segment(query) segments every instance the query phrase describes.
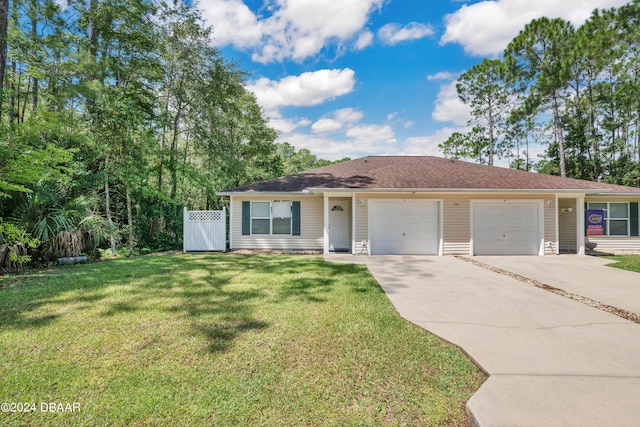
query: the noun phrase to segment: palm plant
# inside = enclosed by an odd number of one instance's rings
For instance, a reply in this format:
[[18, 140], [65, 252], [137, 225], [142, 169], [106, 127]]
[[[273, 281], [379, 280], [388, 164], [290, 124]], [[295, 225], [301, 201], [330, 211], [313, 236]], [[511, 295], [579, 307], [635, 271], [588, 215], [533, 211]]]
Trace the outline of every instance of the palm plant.
[[17, 202], [11, 219], [14, 224], [19, 224], [35, 238], [42, 242], [41, 249], [59, 257], [72, 256], [78, 256], [83, 250], [96, 247], [108, 233], [106, 222], [97, 214], [98, 202], [96, 197], [84, 195], [73, 198], [69, 198], [64, 188], [58, 183], [42, 181], [34, 185], [31, 193], [24, 193]]

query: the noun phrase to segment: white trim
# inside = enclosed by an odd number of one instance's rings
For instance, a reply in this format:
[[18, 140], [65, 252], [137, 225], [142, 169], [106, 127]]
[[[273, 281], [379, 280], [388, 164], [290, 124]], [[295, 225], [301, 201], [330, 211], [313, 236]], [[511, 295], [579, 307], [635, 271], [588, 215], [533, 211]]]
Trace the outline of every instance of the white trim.
[[[612, 189], [557, 189], [551, 188], [529, 189], [491, 188], [359, 188], [358, 193], [378, 193], [382, 192], [389, 193], [410, 193], [408, 194], [422, 193], [426, 194], [433, 193], [490, 193], [507, 194], [512, 193], [557, 194], [586, 194], [592, 196], [604, 195], [604, 196], [627, 197], [635, 197], [640, 196], [640, 192], [634, 193], [617, 193]], [[332, 193], [334, 192], [345, 193], [345, 188], [308, 188], [307, 190], [312, 193]], [[252, 193], [242, 193], [246, 195]], [[230, 194], [229, 192], [222, 195]]]
[[327, 194], [324, 194], [323, 201], [323, 217], [324, 215], [323, 224], [323, 229], [324, 233], [323, 242], [323, 253], [328, 255], [329, 251], [329, 228], [328, 230], [329, 224], [329, 199]]
[[443, 256], [444, 250], [444, 236], [443, 199], [441, 198], [431, 198], [426, 197], [422, 198], [409, 198], [405, 199], [401, 198], [368, 198], [367, 221], [367, 249], [368, 255], [371, 255], [371, 237], [372, 233], [371, 226], [371, 205], [373, 204], [395, 202], [395, 203], [404, 202], [406, 203], [432, 202], [437, 204], [438, 212], [437, 226], [438, 240], [438, 251], [437, 256]]
[[559, 204], [558, 202], [559, 198], [557, 193], [555, 196], [555, 205], [554, 203], [555, 209], [555, 235], [556, 247], [555, 254], [558, 255], [560, 254], [560, 246], [559, 225]]
[[233, 220], [234, 215], [233, 214], [233, 196], [231, 196], [230, 199], [229, 220], [229, 246], [230, 250], [233, 250], [233, 228], [234, 223]]
[[474, 214], [474, 205], [473, 200], [469, 200], [470, 209], [469, 207], [470, 212], [469, 213], [470, 231], [469, 252], [469, 256], [474, 256], [474, 220], [473, 222]]
[[356, 254], [356, 193], [352, 193], [351, 216], [352, 221], [351, 222], [351, 250], [352, 256]]
[[544, 212], [544, 199], [470, 199], [470, 231], [471, 235], [470, 238], [470, 255], [474, 257], [474, 230], [473, 226], [474, 222], [474, 213], [473, 208], [475, 204], [497, 204], [502, 203], [506, 205], [511, 204], [529, 204], [537, 206], [538, 226], [538, 239], [539, 241], [538, 256], [545, 256], [545, 235]]
[[187, 247], [186, 239], [184, 234], [186, 229], [187, 229], [187, 214], [188, 210], [186, 206], [185, 206], [183, 210], [183, 253], [185, 253], [187, 252], [186, 245]]
[[263, 196], [267, 196], [271, 197], [278, 196], [286, 197], [299, 196], [306, 196], [313, 195], [307, 189], [302, 191], [230, 191], [216, 192], [216, 195], [221, 196], [240, 196], [244, 197]]
[[439, 208], [438, 219], [439, 224], [438, 225], [439, 241], [438, 256], [444, 256], [444, 199], [438, 199]]
[[576, 223], [577, 231], [577, 255], [586, 255], [585, 242], [585, 212], [584, 208], [585, 202], [585, 197], [586, 196], [582, 195], [576, 198], [576, 205], [577, 219]]

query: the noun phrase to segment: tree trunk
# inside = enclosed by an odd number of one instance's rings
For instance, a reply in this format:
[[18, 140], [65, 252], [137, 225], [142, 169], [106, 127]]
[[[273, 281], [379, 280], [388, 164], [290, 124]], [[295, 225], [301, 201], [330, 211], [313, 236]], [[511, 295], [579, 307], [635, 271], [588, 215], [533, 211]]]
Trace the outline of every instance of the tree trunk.
[[170, 161], [170, 165], [172, 181], [172, 186], [170, 196], [171, 200], [175, 200], [176, 195], [177, 191], [177, 154], [178, 136], [179, 130], [178, 130], [180, 119], [180, 111], [177, 110], [173, 125], [173, 135], [171, 145]]
[[[38, 45], [37, 36], [37, 3], [35, 0], [31, 0], [30, 16], [31, 22], [31, 35], [33, 46], [34, 46], [32, 52], [33, 59], [37, 59], [37, 50], [36, 46]], [[32, 114], [36, 109], [38, 100], [38, 78], [33, 75], [33, 87], [31, 105], [31, 110]], [[24, 121], [24, 112], [23, 114], [22, 121]]]
[[163, 125], [161, 137], [159, 157], [158, 178], [158, 191], [162, 191], [163, 174], [164, 160], [164, 150], [166, 142], [167, 121], [168, 117], [170, 94], [170, 92], [167, 88], [166, 98], [164, 107], [163, 118]]
[[9, 0], [0, 0], [0, 124], [2, 120], [2, 113], [3, 97], [6, 65], [7, 61], [7, 47], [8, 25]]
[[108, 170], [109, 160], [108, 156], [105, 161], [105, 211], [109, 227], [111, 250], [112, 256], [116, 256], [116, 249], [115, 228], [112, 219], [110, 205], [110, 198], [109, 175]]
[[[11, 94], [10, 99], [9, 122], [11, 126], [17, 119], [19, 124], [20, 95], [21, 73], [17, 73], [17, 64], [15, 60], [12, 63], [12, 78], [10, 86], [10, 90]], [[16, 75], [18, 80], [17, 85], [15, 81]], [[17, 105], [15, 104], [17, 99]]]
[[491, 167], [493, 164], [495, 147], [494, 132], [494, 125], [493, 121], [492, 106], [490, 101], [489, 103], [489, 118], [488, 122], [489, 130], [489, 156], [488, 163]]
[[126, 194], [127, 217], [128, 227], [129, 252], [131, 256], [134, 251], [134, 237], [133, 230], [132, 211], [131, 207], [130, 186], [128, 180], [125, 180]]
[[559, 163], [561, 177], [567, 178], [566, 172], [565, 159], [565, 147], [562, 128], [560, 121], [557, 94], [554, 92], [552, 96], [554, 128], [557, 142], [558, 143]]
[[[91, 67], [87, 76], [87, 80], [90, 81], [97, 79], [95, 68], [97, 60], [98, 33], [94, 19], [95, 17], [95, 12], [98, 6], [98, 0], [90, 0], [89, 11], [90, 19], [88, 23], [87, 37], [88, 43], [88, 50], [90, 61], [89, 67]], [[91, 116], [95, 105], [95, 100], [92, 95], [89, 95], [86, 100], [87, 106], [87, 110]]]
[[596, 122], [596, 107], [594, 101], [593, 87], [590, 80], [588, 85], [589, 107], [590, 111], [589, 112], [591, 148], [592, 148], [594, 161], [594, 176], [597, 180], [601, 173], [600, 166], [600, 156], [597, 137]]
[[24, 102], [22, 104], [22, 110], [20, 114], [20, 118], [19, 123], [23, 123], [25, 118], [26, 106], [28, 103], [29, 93], [31, 90], [31, 81], [32, 79], [29, 75], [28, 79]]

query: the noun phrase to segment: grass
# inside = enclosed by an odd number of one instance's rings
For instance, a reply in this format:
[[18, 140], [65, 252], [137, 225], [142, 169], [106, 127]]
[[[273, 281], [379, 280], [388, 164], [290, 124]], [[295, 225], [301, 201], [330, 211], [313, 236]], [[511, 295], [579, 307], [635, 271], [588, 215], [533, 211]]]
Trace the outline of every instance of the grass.
[[[38, 406], [35, 413], [0, 413], [0, 425], [299, 425], [469, 425], [464, 404], [486, 378], [457, 348], [401, 319], [365, 267], [325, 263], [320, 257], [219, 254], [192, 254], [141, 257], [52, 269], [3, 279], [0, 290], [0, 402], [33, 402]], [[80, 413], [40, 413], [40, 402], [80, 403]]]
[[608, 265], [612, 267], [623, 269], [636, 272], [640, 272], [640, 255], [622, 255], [618, 256], [608, 256], [604, 257], [615, 261], [617, 262]]

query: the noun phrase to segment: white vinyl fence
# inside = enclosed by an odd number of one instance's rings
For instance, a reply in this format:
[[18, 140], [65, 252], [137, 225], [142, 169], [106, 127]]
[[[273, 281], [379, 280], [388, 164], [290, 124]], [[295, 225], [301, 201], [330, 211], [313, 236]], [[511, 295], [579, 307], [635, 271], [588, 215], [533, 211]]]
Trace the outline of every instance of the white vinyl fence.
[[188, 211], [185, 206], [184, 211], [183, 252], [194, 251], [226, 251], [226, 208], [220, 211]]

